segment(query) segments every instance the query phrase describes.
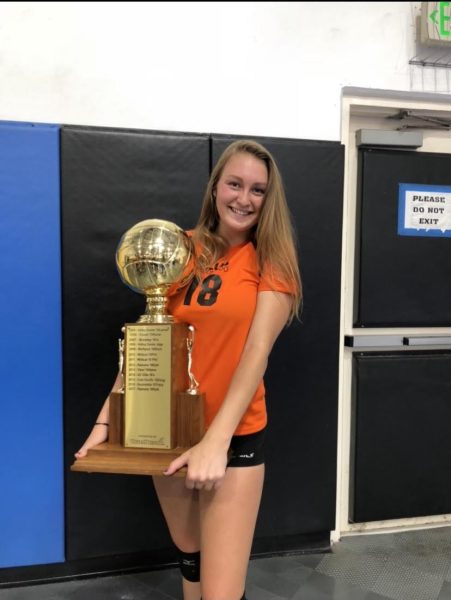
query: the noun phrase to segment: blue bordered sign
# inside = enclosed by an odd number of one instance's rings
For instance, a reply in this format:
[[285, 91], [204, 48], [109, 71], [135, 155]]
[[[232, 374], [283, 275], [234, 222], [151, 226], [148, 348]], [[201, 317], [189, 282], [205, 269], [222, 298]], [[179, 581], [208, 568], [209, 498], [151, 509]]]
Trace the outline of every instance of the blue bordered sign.
[[446, 186], [400, 183], [398, 198], [398, 234], [408, 236], [451, 237], [451, 186]]

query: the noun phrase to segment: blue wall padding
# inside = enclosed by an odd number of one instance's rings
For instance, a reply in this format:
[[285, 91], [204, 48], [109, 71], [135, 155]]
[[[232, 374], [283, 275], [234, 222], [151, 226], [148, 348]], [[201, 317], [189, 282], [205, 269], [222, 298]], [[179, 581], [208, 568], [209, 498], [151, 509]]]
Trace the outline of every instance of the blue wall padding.
[[64, 561], [64, 530], [61, 335], [59, 126], [0, 122], [0, 305], [1, 327], [0, 378], [1, 385], [0, 486], [0, 567], [6, 567], [59, 562]]

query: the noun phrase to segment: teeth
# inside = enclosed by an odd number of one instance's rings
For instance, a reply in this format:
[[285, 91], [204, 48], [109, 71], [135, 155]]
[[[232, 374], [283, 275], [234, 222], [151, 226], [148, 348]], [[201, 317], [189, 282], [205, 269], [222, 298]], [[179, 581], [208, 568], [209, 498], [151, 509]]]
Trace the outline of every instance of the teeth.
[[237, 208], [230, 207], [233, 212], [239, 215], [246, 216], [250, 214], [252, 214], [248, 211], [244, 211], [236, 209]]

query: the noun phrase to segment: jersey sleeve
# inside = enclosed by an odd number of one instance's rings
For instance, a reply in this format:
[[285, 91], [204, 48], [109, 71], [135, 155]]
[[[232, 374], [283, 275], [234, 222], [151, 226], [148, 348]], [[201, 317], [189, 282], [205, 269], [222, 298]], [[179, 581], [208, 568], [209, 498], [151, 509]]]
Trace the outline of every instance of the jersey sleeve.
[[276, 291], [291, 294], [295, 294], [296, 287], [294, 282], [283, 277], [277, 274], [277, 272], [272, 269], [271, 265], [267, 264], [260, 275], [260, 279], [258, 287], [258, 292], [265, 291]]

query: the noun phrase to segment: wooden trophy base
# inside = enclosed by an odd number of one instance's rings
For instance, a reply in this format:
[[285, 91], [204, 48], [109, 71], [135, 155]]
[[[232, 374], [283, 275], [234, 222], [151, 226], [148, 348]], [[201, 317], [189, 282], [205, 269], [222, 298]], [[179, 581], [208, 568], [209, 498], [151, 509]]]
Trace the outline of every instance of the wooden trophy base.
[[[186, 448], [177, 448], [170, 450], [161, 450], [130, 448], [126, 448], [120, 444], [116, 444], [105, 442], [90, 449], [85, 457], [77, 459], [71, 467], [72, 471], [80, 472], [143, 475], [162, 475], [172, 461], [188, 449]], [[186, 468], [184, 467], [175, 473], [174, 476], [186, 476]]]
[[[123, 395], [118, 393], [110, 393], [110, 424], [108, 441], [100, 444], [90, 449], [85, 457], [76, 459], [70, 469], [77, 472], [144, 475], [162, 475], [172, 461], [201, 440], [204, 433], [204, 425], [203, 412], [204, 394], [191, 394], [183, 392], [177, 394], [177, 428], [176, 447], [170, 450], [158, 449], [131, 448], [122, 446], [123, 418]], [[183, 467], [172, 476], [186, 476], [186, 467]]]

